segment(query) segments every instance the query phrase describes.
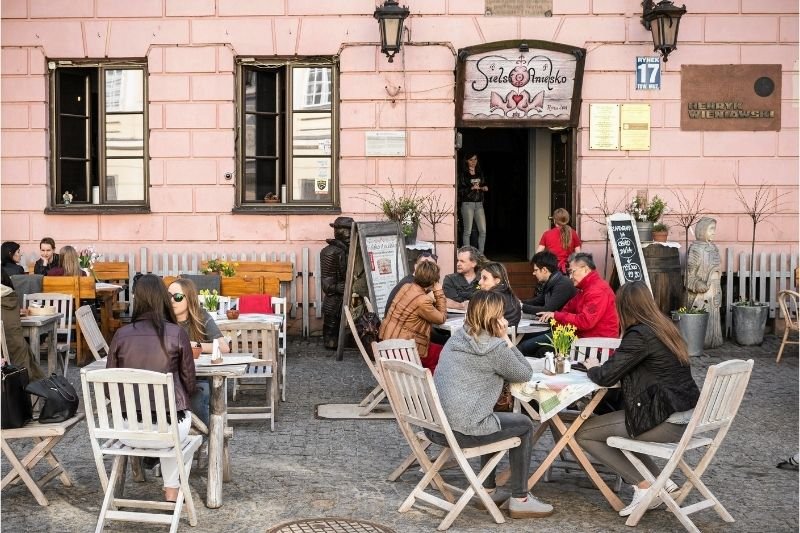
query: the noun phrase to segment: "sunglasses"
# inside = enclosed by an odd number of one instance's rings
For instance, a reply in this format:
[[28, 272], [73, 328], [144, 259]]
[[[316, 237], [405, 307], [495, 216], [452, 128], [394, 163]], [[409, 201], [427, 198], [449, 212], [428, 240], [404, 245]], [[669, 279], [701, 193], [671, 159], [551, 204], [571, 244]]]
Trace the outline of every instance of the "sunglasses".
[[170, 298], [176, 302], [180, 302], [184, 300], [185, 296], [183, 293], [170, 293]]

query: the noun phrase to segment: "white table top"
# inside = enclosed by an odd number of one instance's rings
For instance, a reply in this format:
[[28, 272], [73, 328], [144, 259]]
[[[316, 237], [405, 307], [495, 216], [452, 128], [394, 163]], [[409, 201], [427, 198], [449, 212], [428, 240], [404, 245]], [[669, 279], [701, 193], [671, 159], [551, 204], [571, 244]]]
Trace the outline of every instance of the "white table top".
[[217, 324], [229, 324], [253, 322], [258, 323], [275, 323], [282, 324], [284, 315], [276, 314], [248, 313], [246, 314], [240, 314], [238, 319], [232, 320], [228, 319], [224, 316], [220, 316], [217, 314], [211, 314]]
[[[202, 355], [195, 361], [196, 375], [202, 377], [218, 374], [229, 375], [243, 375], [247, 364], [261, 360], [252, 356], [252, 353], [240, 353], [230, 354], [223, 354], [223, 363], [219, 364], [214, 364], [210, 363], [210, 354]], [[106, 357], [89, 364], [81, 369], [81, 373], [95, 370], [106, 369]]]
[[[549, 330], [549, 326], [536, 320], [522, 318], [517, 327], [517, 333], [530, 333], [543, 332]], [[464, 317], [458, 316], [446, 320], [444, 324], [438, 325], [434, 325], [434, 327], [452, 332], [463, 327], [464, 323]]]
[[53, 322], [59, 321], [63, 317], [63, 313], [55, 313], [50, 315], [21, 316], [20, 320], [22, 327], [26, 327], [41, 326], [46, 325]]
[[95, 289], [113, 289], [120, 290], [124, 288], [121, 285], [103, 282], [96, 282], [95, 285]]

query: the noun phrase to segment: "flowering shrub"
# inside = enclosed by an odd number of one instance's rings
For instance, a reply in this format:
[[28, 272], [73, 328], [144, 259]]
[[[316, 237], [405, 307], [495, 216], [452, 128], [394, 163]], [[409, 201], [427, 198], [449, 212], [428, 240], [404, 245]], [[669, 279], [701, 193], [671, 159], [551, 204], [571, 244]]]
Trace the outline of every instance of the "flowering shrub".
[[94, 265], [102, 256], [102, 255], [96, 252], [92, 246], [89, 246], [79, 252], [79, 262], [81, 268], [85, 268], [92, 269]]
[[240, 266], [235, 262], [232, 263], [224, 260], [210, 259], [205, 267], [202, 271], [203, 274], [209, 274], [213, 272], [219, 273], [226, 277], [232, 277], [235, 273], [235, 267]]
[[643, 198], [637, 196], [628, 207], [627, 212], [633, 216], [636, 221], [643, 222], [658, 222], [666, 209], [666, 204], [661, 198], [656, 195], [649, 203]]

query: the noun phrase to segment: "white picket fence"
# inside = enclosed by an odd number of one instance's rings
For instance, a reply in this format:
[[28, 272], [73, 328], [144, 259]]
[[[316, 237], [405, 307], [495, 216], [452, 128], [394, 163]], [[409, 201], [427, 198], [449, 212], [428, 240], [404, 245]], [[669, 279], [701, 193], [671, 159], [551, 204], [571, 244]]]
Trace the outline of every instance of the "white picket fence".
[[[794, 272], [798, 265], [798, 256], [784, 253], [779, 254], [762, 252], [756, 255], [753, 270], [753, 275], [756, 279], [755, 286], [755, 294], [751, 299], [769, 304], [769, 318], [780, 318], [780, 310], [777, 296], [780, 291], [794, 288]], [[732, 306], [734, 302], [734, 278], [738, 276], [738, 294], [740, 298], [745, 297], [749, 289], [750, 277], [750, 255], [743, 252], [736, 256], [732, 250], [727, 249], [727, 258], [725, 304], [725, 334], [729, 336], [732, 325]]]
[[[116, 254], [104, 252], [101, 261], [120, 261], [129, 263], [129, 276], [132, 281], [137, 272], [150, 273], [162, 276], [177, 276], [181, 274], [198, 274], [202, 262], [211, 259], [220, 259], [232, 261], [292, 262], [294, 273], [292, 282], [281, 282], [281, 295], [287, 298], [289, 317], [296, 318], [299, 313], [302, 318], [302, 328], [303, 336], [310, 335], [310, 311], [313, 307], [317, 319], [322, 317], [322, 298], [319, 249], [312, 251], [307, 247], [302, 247], [299, 264], [296, 252], [280, 252], [272, 251], [229, 253], [182, 253], [152, 252], [145, 247], [141, 247], [138, 252]], [[32, 254], [24, 264], [29, 264], [38, 259], [38, 254]], [[130, 301], [130, 293], [120, 295], [121, 301]], [[312, 301], [310, 287], [314, 283], [314, 293]], [[128, 290], [133, 289], [131, 283]]]

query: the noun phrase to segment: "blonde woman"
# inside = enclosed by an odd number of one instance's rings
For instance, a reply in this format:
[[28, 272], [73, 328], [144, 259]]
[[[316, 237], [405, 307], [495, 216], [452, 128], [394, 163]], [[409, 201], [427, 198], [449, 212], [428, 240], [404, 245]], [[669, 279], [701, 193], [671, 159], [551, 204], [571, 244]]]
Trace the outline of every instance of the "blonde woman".
[[68, 245], [61, 248], [58, 255], [59, 257], [59, 265], [53, 265], [47, 272], [47, 276], [86, 276], [87, 274], [81, 268], [79, 255], [77, 251], [74, 247]]
[[[502, 296], [494, 291], [479, 291], [469, 300], [464, 327], [456, 331], [444, 347], [434, 376], [434, 380], [443, 408], [457, 440], [463, 446], [482, 446], [517, 436], [521, 438], [521, 445], [508, 451], [511, 470], [511, 497], [509, 503], [509, 513], [512, 518], [544, 517], [553, 513], [553, 507], [540, 501], [528, 492], [527, 485], [532, 452], [531, 439], [533, 424], [529, 416], [519, 413], [492, 412], [505, 382], [528, 382], [532, 375], [532, 368], [508, 337]], [[508, 498], [508, 494], [501, 495], [495, 488], [495, 473], [491, 472], [483, 484], [497, 504]], [[426, 430], [429, 439], [437, 444], [446, 445], [444, 435]], [[490, 456], [481, 456], [483, 466]]]
[[562, 273], [566, 273], [566, 266], [567, 260], [571, 254], [580, 252], [581, 248], [581, 241], [576, 231], [569, 225], [570, 221], [570, 214], [566, 209], [558, 208], [553, 212], [552, 219], [555, 227], [543, 233], [538, 247], [536, 253], [546, 250], [548, 250], [557, 256], [559, 269]]
[[[176, 316], [177, 322], [187, 333], [193, 346], [200, 343], [203, 353], [211, 353], [213, 346], [213, 340], [223, 338], [222, 334], [214, 320], [208, 312], [200, 306], [197, 289], [192, 280], [179, 278], [169, 285], [168, 290], [170, 294], [173, 310]], [[221, 353], [229, 353], [229, 346], [227, 342], [219, 342]]]

